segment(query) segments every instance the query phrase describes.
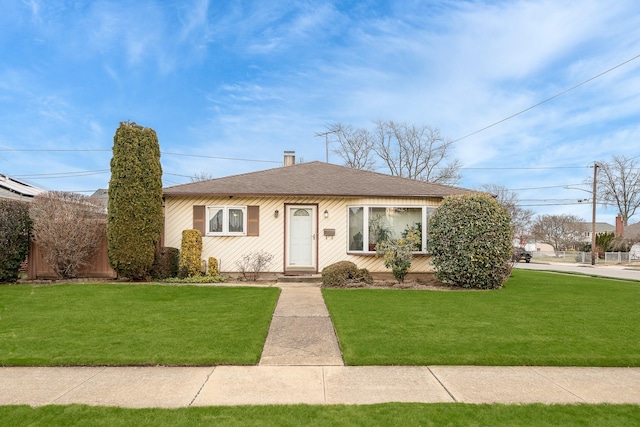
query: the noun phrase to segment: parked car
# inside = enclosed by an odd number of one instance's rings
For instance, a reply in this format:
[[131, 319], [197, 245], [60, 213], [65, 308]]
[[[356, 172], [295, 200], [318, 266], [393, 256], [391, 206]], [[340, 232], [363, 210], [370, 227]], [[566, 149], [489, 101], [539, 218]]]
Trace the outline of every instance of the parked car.
[[531, 253], [527, 251], [523, 248], [514, 248], [512, 259], [514, 262], [518, 262], [522, 260], [523, 260], [527, 263], [529, 263], [530, 262], [532, 257]]

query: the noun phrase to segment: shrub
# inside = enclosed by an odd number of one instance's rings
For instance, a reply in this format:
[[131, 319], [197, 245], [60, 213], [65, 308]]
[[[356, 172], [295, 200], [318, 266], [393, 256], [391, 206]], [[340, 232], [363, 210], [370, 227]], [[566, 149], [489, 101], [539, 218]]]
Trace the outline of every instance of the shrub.
[[207, 267], [208, 265], [207, 271], [207, 275], [215, 277], [215, 276], [219, 276], [219, 264], [217, 259], [213, 257], [209, 257], [208, 260]]
[[256, 281], [262, 271], [270, 265], [273, 259], [273, 255], [264, 251], [260, 251], [244, 255], [241, 259], [236, 261], [236, 265], [245, 280]]
[[434, 212], [429, 223], [430, 250], [437, 278], [445, 284], [470, 288], [492, 289], [501, 287], [503, 282], [509, 277], [511, 269], [510, 261], [512, 253], [512, 235], [509, 216], [506, 210], [492, 197], [486, 194], [448, 196]]
[[367, 269], [358, 269], [355, 263], [348, 261], [341, 261], [325, 267], [322, 271], [322, 281], [323, 287], [345, 287], [357, 283], [373, 283], [373, 278]]
[[33, 220], [33, 230], [34, 238], [46, 263], [60, 279], [77, 277], [81, 269], [88, 265], [102, 243], [106, 226], [104, 206], [97, 204], [87, 197], [79, 194], [63, 192], [47, 192], [36, 196], [30, 206], [30, 215]]
[[162, 282], [165, 283], [198, 283], [196, 284], [203, 283], [222, 283], [227, 281], [227, 278], [223, 276], [193, 276], [189, 277], [178, 277], [163, 279]]
[[28, 212], [29, 208], [27, 203], [18, 201], [0, 199], [0, 282], [12, 282], [17, 280], [19, 276], [19, 269], [21, 264], [25, 259], [29, 250], [29, 239], [32, 223]]
[[353, 283], [361, 283], [372, 284], [373, 282], [373, 278], [371, 274], [368, 270], [363, 268], [364, 269], [358, 269], [353, 277], [352, 282]]
[[200, 230], [191, 229], [183, 230], [182, 235], [179, 270], [181, 277], [185, 277], [200, 276], [202, 272], [202, 263], [201, 259], [202, 253], [202, 236]]
[[122, 122], [114, 135], [113, 155], [110, 163], [111, 171], [108, 193], [108, 254], [111, 265], [120, 276], [136, 280], [147, 280], [154, 261], [155, 250], [161, 234], [163, 225], [162, 190], [162, 170], [160, 162], [160, 150], [157, 135], [153, 129], [145, 128], [134, 123]]
[[417, 228], [413, 228], [405, 232], [401, 238], [388, 240], [380, 242], [376, 245], [376, 256], [383, 256], [385, 268], [391, 268], [393, 276], [399, 283], [403, 283], [406, 276], [411, 266], [411, 262], [413, 257], [413, 251], [418, 250], [421, 240], [421, 233]]
[[150, 273], [152, 278], [161, 280], [178, 276], [179, 270], [179, 251], [177, 248], [167, 247], [163, 247], [156, 249], [154, 263], [152, 266]]

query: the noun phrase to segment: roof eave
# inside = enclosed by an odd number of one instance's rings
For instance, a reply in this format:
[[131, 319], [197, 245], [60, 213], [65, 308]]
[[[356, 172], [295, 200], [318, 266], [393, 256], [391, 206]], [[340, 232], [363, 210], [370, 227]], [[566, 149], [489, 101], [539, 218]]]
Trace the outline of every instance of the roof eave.
[[164, 197], [312, 197], [335, 198], [411, 198], [415, 199], [422, 198], [441, 198], [445, 197], [444, 195], [428, 194], [413, 194], [403, 195], [395, 194], [391, 195], [387, 194], [349, 194], [297, 193], [222, 193], [200, 192], [172, 192], [163, 194]]

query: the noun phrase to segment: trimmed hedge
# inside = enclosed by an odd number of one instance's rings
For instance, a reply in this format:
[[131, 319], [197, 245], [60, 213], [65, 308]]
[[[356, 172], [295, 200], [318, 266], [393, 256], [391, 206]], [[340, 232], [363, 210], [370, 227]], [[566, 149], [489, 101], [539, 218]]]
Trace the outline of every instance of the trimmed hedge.
[[181, 277], [190, 277], [202, 275], [202, 236], [200, 230], [191, 229], [183, 230], [182, 235], [179, 270]]
[[29, 250], [29, 238], [32, 226], [32, 222], [29, 215], [29, 208], [27, 203], [19, 201], [0, 199], [0, 282], [15, 282], [19, 277], [19, 269], [21, 264], [25, 259]]
[[122, 122], [114, 135], [113, 155], [111, 161], [111, 176], [108, 192], [108, 221], [107, 225], [108, 247], [108, 254], [111, 265], [120, 276], [136, 280], [147, 280], [154, 261], [155, 248], [159, 240], [163, 225], [162, 190], [162, 170], [160, 162], [160, 150], [157, 135], [153, 129], [143, 127], [131, 122]]
[[493, 197], [484, 193], [477, 194], [448, 196], [432, 215], [429, 224], [429, 246], [437, 278], [445, 284], [467, 288], [476, 288], [489, 289], [500, 288], [511, 272], [512, 234], [509, 214]]
[[179, 249], [171, 247], [162, 247], [156, 250], [155, 255], [154, 263], [151, 269], [151, 277], [155, 279], [165, 279], [177, 277], [179, 272]]
[[208, 259], [207, 266], [207, 275], [210, 276], [219, 276], [219, 264], [217, 259], [213, 257], [209, 257]]

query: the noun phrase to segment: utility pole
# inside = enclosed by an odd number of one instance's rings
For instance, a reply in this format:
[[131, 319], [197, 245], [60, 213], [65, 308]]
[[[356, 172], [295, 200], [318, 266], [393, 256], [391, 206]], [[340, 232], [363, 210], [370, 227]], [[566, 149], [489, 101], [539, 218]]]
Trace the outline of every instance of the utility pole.
[[596, 247], [596, 199], [597, 179], [597, 175], [598, 163], [594, 162], [593, 188], [592, 195], [592, 223], [591, 256], [591, 265], [595, 265]]
[[333, 131], [319, 132], [314, 135], [317, 136], [323, 136], [325, 137], [326, 151], [326, 163], [329, 163], [329, 148], [328, 150], [329, 145], [328, 138], [328, 134], [336, 133], [337, 131], [335, 130]]

